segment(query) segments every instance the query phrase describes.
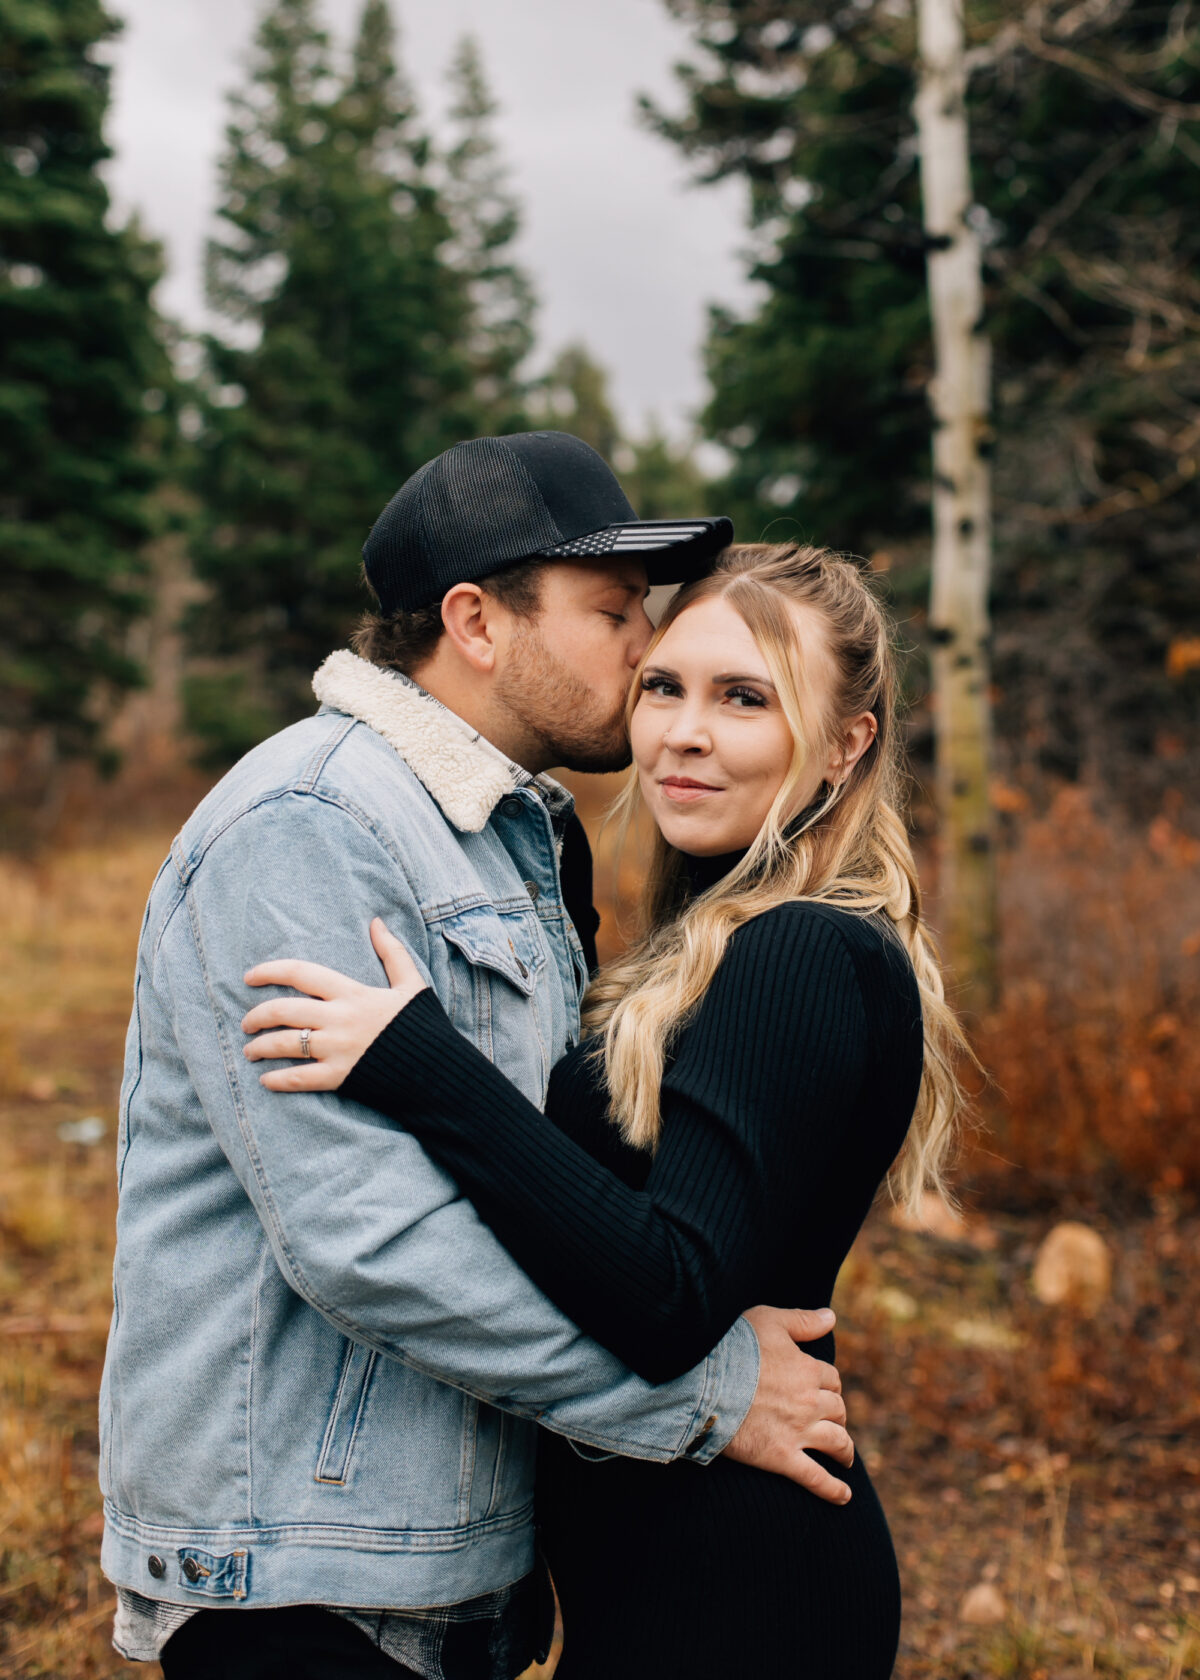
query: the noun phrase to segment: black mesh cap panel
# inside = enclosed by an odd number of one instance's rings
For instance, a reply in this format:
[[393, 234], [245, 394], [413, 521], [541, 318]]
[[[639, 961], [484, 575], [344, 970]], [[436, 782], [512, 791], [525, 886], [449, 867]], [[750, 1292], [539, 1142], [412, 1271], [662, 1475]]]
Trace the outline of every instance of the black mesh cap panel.
[[418, 470], [391, 499], [371, 531], [363, 550], [368, 577], [385, 613], [416, 609], [438, 600], [457, 583], [479, 579], [561, 539], [561, 533], [546, 509], [538, 488], [520, 460], [497, 438], [481, 438], [458, 444]]
[[457, 445], [439, 458], [423, 489], [426, 552], [435, 557], [444, 578], [443, 592], [468, 575], [459, 569], [465, 564], [484, 565], [489, 571], [505, 566], [556, 541], [563, 535], [545, 504], [538, 485], [504, 439], [485, 437]]
[[542, 431], [514, 435], [504, 440], [509, 449], [525, 463], [537, 481], [544, 503], [560, 530], [560, 540], [572, 540], [609, 525], [637, 520], [637, 515], [608, 464], [593, 448], [574, 436], [558, 432]]
[[405, 569], [404, 557], [421, 551], [424, 544], [423, 486], [437, 462], [429, 462], [420, 468], [390, 500], [373, 527], [363, 550], [369, 580], [385, 605], [385, 611], [394, 610], [385, 603], [388, 596], [395, 593], [398, 581]]

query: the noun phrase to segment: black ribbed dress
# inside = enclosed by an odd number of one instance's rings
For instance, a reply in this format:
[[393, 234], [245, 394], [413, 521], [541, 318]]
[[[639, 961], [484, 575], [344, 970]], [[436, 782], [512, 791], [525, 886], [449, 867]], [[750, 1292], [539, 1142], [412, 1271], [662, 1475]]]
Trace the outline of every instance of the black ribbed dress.
[[[904, 1137], [919, 1088], [923, 1043], [918, 989], [907, 956], [882, 922], [817, 905], [790, 902], [739, 928], [702, 1003], [676, 1041], [662, 1084], [662, 1139], [654, 1157], [627, 1147], [607, 1117], [602, 1075], [584, 1045], [554, 1067], [544, 1116], [455, 1030], [431, 991], [423, 992], [384, 1030], [353, 1071], [342, 1092], [396, 1118], [447, 1168], [524, 1270], [578, 1325], [652, 1383], [678, 1376], [706, 1355], [742, 1311], [756, 1304], [815, 1307], [829, 1304], [838, 1270]], [[581, 1456], [568, 1442], [544, 1432], [538, 1479], [539, 1535], [562, 1603], [565, 1642], [559, 1680], [767, 1680], [887, 1680], [896, 1654], [901, 1609], [896, 1564], [886, 1520], [860, 1459], [851, 1471], [824, 1460], [854, 1491], [848, 1506], [829, 1505], [786, 1479], [720, 1458], [708, 1466]], [[808, 1351], [833, 1358], [831, 1337]]]

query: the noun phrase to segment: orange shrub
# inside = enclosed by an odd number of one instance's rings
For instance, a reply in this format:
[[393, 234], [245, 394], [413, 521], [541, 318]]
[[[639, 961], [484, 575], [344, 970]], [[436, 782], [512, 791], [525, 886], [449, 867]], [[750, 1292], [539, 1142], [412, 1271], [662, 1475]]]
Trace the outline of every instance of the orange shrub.
[[1096, 1174], [1102, 1182], [1171, 1190], [1200, 1185], [1200, 844], [1161, 815], [1141, 834], [1098, 814], [1085, 791], [1060, 790], [1045, 815], [1024, 819], [1002, 861], [1000, 897], [1002, 1004], [977, 1030], [977, 1046], [995, 1084], [982, 1103], [993, 1133], [981, 1139], [975, 1162], [986, 1169], [989, 1149], [1030, 1174], [1073, 1179]]

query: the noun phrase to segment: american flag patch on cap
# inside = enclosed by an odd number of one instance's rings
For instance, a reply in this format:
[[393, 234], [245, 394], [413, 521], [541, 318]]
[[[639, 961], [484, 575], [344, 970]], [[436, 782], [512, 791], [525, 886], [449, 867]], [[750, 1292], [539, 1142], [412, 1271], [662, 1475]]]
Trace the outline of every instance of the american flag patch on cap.
[[697, 545], [714, 554], [732, 539], [732, 523], [725, 518], [704, 518], [692, 520], [660, 521], [643, 521], [611, 525], [573, 539], [539, 550], [541, 556], [563, 558], [584, 558], [620, 554], [640, 554], [687, 545]]

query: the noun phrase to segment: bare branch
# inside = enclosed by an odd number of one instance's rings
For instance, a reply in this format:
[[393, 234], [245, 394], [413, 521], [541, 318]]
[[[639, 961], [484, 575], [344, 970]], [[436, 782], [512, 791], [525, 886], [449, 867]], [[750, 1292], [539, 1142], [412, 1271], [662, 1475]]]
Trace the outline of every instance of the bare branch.
[[1094, 31], [1110, 26], [1131, 9], [1134, 0], [1082, 0], [1056, 19], [1051, 20], [1052, 33], [1061, 39], [1069, 39], [1090, 29]]
[[1085, 508], [1072, 509], [1050, 508], [1036, 504], [1010, 503], [1005, 510], [1010, 517], [1041, 525], [1095, 526], [1119, 515], [1157, 504], [1180, 491], [1194, 479], [1200, 469], [1200, 463], [1194, 455], [1182, 457], [1177, 469], [1160, 480], [1153, 480], [1147, 475], [1137, 475], [1137, 482]]
[[[1065, 273], [1079, 290], [1099, 301], [1111, 303], [1134, 314], [1158, 318], [1173, 333], [1200, 333], [1200, 308], [1194, 307], [1186, 295], [1197, 291], [1184, 272], [1164, 273], [1158, 264], [1146, 263], [1138, 270], [1130, 270], [1107, 258], [1081, 257], [1064, 246], [1054, 248]], [[1176, 282], [1177, 291], [1173, 294], [1169, 284]]]
[[1081, 330], [1058, 302], [1015, 269], [1002, 270], [1005, 283], [1013, 290], [1043, 312], [1070, 341], [1081, 347], [1092, 342], [1091, 336]]
[[1139, 86], [1103, 65], [1067, 48], [1057, 46], [1035, 32], [1027, 31], [1022, 34], [1022, 43], [1032, 55], [1070, 70], [1099, 86], [1104, 87], [1131, 106], [1161, 116], [1173, 117], [1181, 121], [1200, 121], [1200, 104], [1167, 99]]
[[1192, 163], [1200, 169], [1200, 145], [1188, 134], [1176, 132], [1173, 138], [1173, 145]]
[[1121, 137], [1098, 155], [1067, 192], [1035, 225], [1024, 242], [1024, 248], [1030, 252], [1038, 252], [1044, 248], [1051, 234], [1083, 205], [1094, 189], [1107, 174], [1127, 157], [1141, 138], [1141, 134], [1136, 132]]

